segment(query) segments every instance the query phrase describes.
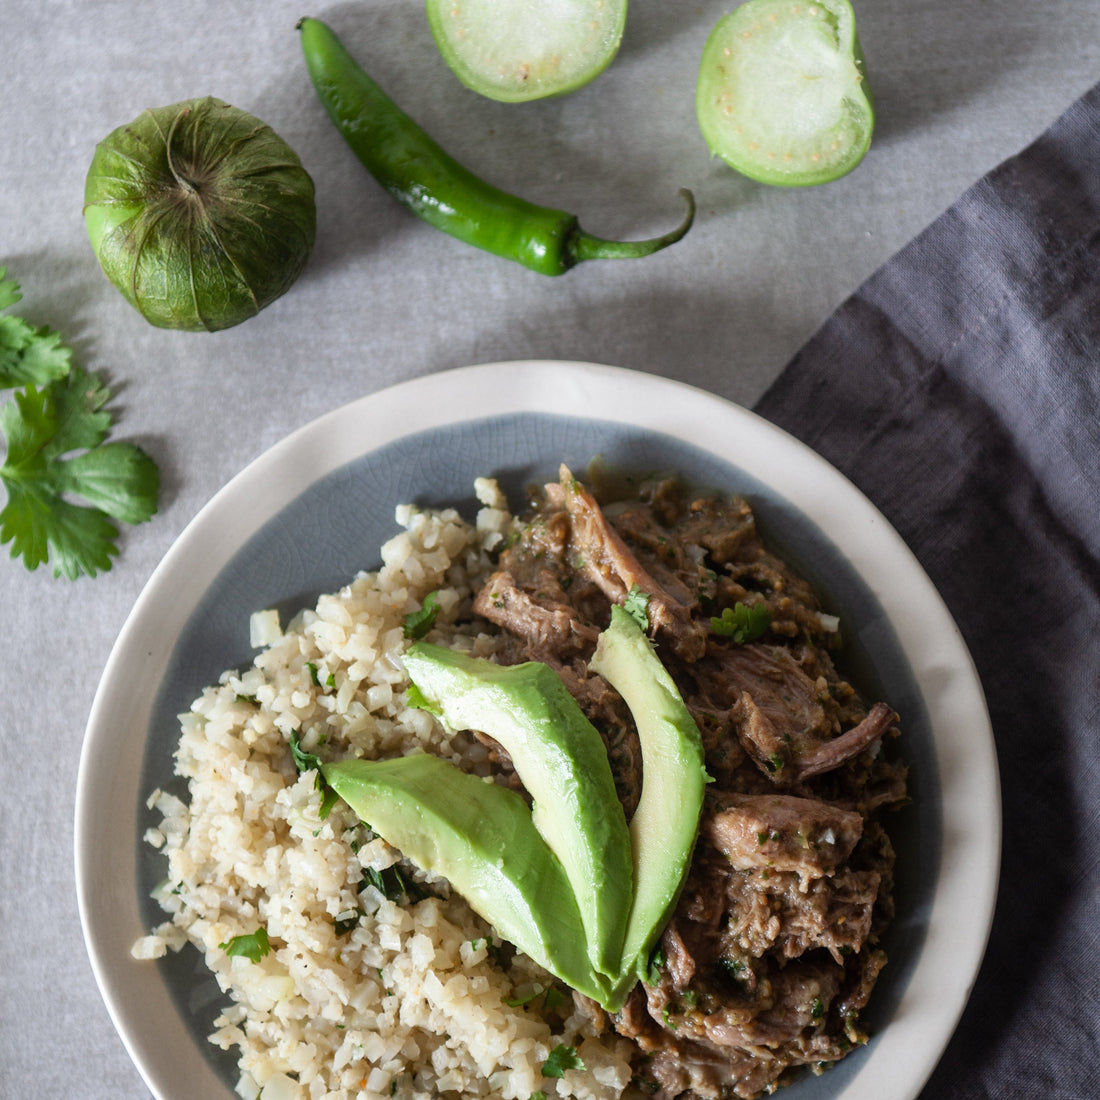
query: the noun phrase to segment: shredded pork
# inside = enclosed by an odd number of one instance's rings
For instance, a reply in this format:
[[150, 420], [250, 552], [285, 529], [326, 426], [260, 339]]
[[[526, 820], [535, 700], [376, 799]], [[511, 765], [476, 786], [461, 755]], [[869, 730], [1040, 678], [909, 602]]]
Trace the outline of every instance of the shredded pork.
[[[691, 868], [674, 914], [663, 933], [648, 983], [640, 983], [610, 1025], [636, 1045], [635, 1083], [658, 1100], [712, 1100], [753, 1097], [786, 1082], [803, 1066], [818, 1071], [865, 1040], [858, 1019], [886, 959], [880, 939], [893, 914], [894, 853], [881, 818], [906, 799], [906, 771], [886, 745], [897, 735], [898, 715], [884, 702], [868, 704], [833, 664], [841, 645], [834, 617], [824, 613], [811, 586], [761, 541], [748, 501], [689, 493], [677, 479], [653, 479], [608, 505], [563, 466], [559, 478], [537, 496], [518, 541], [502, 552], [496, 571], [475, 597], [475, 610], [506, 633], [498, 660], [543, 660], [556, 668], [606, 740], [620, 797], [629, 817], [637, 803], [642, 765], [636, 730], [621, 698], [586, 666], [613, 604], [644, 597], [651, 636], [699, 725], [713, 783], [709, 786]], [[741, 639], [716, 631], [712, 621], [737, 605], [768, 608], [761, 636]]]

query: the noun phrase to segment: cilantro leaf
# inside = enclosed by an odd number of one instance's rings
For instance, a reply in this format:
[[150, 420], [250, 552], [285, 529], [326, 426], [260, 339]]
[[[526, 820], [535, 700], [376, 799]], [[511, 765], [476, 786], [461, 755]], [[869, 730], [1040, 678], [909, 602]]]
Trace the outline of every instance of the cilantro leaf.
[[[54, 499], [27, 486], [8, 483], [9, 502], [0, 513], [0, 543], [13, 542], [11, 557], [21, 557], [30, 571], [49, 561], [51, 547], [54, 552], [54, 575], [76, 579], [81, 573], [92, 577], [111, 568], [113, 555], [118, 552], [113, 542], [118, 533], [117, 527], [99, 511]], [[0, 480], [6, 480], [0, 467]]]
[[300, 774], [310, 771], [315, 771], [315, 786], [322, 796], [318, 813], [319, 819], [325, 821], [340, 798], [338, 794], [324, 779], [321, 760], [319, 756], [302, 749], [297, 731], [291, 731], [289, 738], [291, 753], [296, 767]]
[[300, 774], [314, 769], [318, 774], [318, 786], [320, 786], [322, 761], [317, 755], [302, 749], [299, 735], [297, 731], [290, 731], [289, 742], [293, 760]]
[[7, 277], [7, 266], [0, 268], [0, 310], [6, 309], [20, 301], [22, 296], [19, 284], [13, 279]]
[[[29, 384], [0, 409], [0, 428], [8, 449], [0, 473], [9, 501], [0, 513], [0, 543], [11, 543], [11, 557], [21, 557], [30, 571], [53, 557], [54, 575], [72, 578], [110, 569], [118, 530], [112, 519], [128, 523], [144, 522], [156, 512], [160, 476], [152, 459], [133, 443], [104, 443], [110, 428], [110, 415], [103, 407], [110, 394], [106, 386], [79, 368], [72, 368], [67, 375], [40, 388]], [[85, 506], [71, 502], [72, 496], [83, 499]]]
[[[0, 317], [0, 388], [9, 388], [29, 384], [43, 385], [68, 373], [71, 367], [71, 350], [62, 344], [60, 334], [45, 328], [37, 328], [22, 318], [10, 315]], [[22, 299], [19, 284], [13, 279], [6, 278], [7, 267], [0, 269], [0, 311], [7, 309]]]
[[533, 1001], [544, 991], [542, 986], [536, 985], [533, 990], [525, 995], [509, 998], [503, 998], [504, 1004], [510, 1007], [521, 1007]]
[[319, 807], [318, 816], [321, 821], [326, 820], [339, 800], [339, 795], [332, 787], [325, 784], [322, 788], [322, 799]]
[[641, 589], [639, 585], [633, 584], [624, 601], [623, 607], [635, 620], [643, 631], [647, 630], [649, 626], [648, 607], [651, 597]]
[[532, 1003], [541, 996], [543, 1011], [550, 1012], [561, 1006], [565, 1000], [565, 995], [553, 985], [545, 987], [536, 984], [531, 992], [525, 995], [512, 998], [505, 998], [504, 1003], [510, 1007], [520, 1007]]
[[334, 918], [334, 929], [337, 935], [341, 936], [346, 935], [356, 928], [365, 912], [361, 909], [355, 909], [348, 912], [345, 916]]
[[413, 901], [421, 899], [424, 895], [420, 887], [414, 882], [406, 880], [397, 866], [393, 865], [381, 871], [370, 867], [364, 868], [364, 872], [359, 884], [360, 892], [371, 885], [389, 900], [398, 901], [405, 896]]
[[710, 621], [712, 633], [729, 638], [736, 644], [743, 644], [755, 640], [763, 635], [770, 625], [772, 616], [767, 604], [762, 601], [749, 605], [738, 601], [733, 608], [724, 608], [721, 617], [712, 617]]
[[246, 957], [255, 964], [270, 952], [270, 942], [265, 928], [260, 926], [255, 933], [240, 935], [218, 945], [229, 957]]
[[541, 1070], [542, 1076], [552, 1078], [561, 1078], [566, 1070], [584, 1070], [588, 1067], [577, 1054], [575, 1047], [563, 1044], [559, 1044], [551, 1050], [549, 1055]]
[[[51, 437], [41, 445], [45, 457], [52, 460], [76, 450], [95, 448], [105, 441], [109, 432], [111, 419], [104, 407], [110, 395], [108, 388], [98, 379], [76, 367], [65, 379], [43, 388], [41, 392], [51, 423]], [[31, 392], [29, 387], [22, 395], [26, 396]]]
[[328, 673], [323, 683], [320, 677], [320, 671], [317, 664], [313, 662], [306, 662], [306, 666], [312, 683], [316, 686], [321, 687], [331, 687], [335, 686], [335, 677], [333, 673]]
[[420, 610], [412, 612], [405, 616], [403, 623], [404, 635], [407, 639], [415, 640], [423, 638], [432, 627], [440, 611], [440, 607], [437, 593], [434, 591], [427, 594], [424, 599]]
[[71, 368], [71, 349], [62, 344], [60, 334], [45, 328], [36, 328], [19, 317], [3, 316], [0, 320], [0, 389], [29, 384], [41, 385], [65, 376]]
[[664, 946], [659, 944], [648, 960], [645, 984], [654, 987], [660, 982], [662, 972], [667, 962], [667, 955]]

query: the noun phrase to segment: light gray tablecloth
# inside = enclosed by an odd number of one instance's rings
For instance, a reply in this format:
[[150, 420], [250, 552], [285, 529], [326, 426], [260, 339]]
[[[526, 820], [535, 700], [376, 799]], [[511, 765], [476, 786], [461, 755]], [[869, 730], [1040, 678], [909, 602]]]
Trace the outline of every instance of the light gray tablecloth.
[[[429, 39], [420, 0], [366, 0], [314, 7], [273, 1], [18, 0], [3, 7], [0, 32], [0, 260], [24, 286], [23, 316], [63, 331], [83, 367], [105, 374], [116, 390], [117, 436], [139, 442], [159, 463], [163, 478], [160, 515], [126, 534], [112, 572], [72, 584], [0, 559], [0, 614], [8, 644], [0, 668], [0, 732], [6, 745], [0, 783], [0, 1095], [5, 1100], [51, 1095], [113, 1100], [147, 1096], [102, 1007], [82, 946], [73, 884], [71, 820], [83, 725], [108, 652], [143, 583], [188, 520], [231, 475], [291, 430], [349, 400], [399, 380], [466, 363], [539, 356], [611, 362], [688, 381], [751, 405], [837, 305], [987, 170], [1029, 142], [1094, 82], [1100, 69], [1100, 7], [1093, 0], [957, 5], [945, 1], [856, 3], [879, 109], [877, 139], [863, 166], [841, 182], [804, 192], [769, 189], [741, 179], [707, 156], [692, 115], [695, 71], [708, 28], [731, 4], [634, 2], [620, 58], [597, 82], [567, 98], [519, 107], [490, 103], [458, 87]], [[319, 236], [313, 259], [292, 292], [247, 324], [212, 337], [150, 328], [105, 281], [87, 244], [80, 214], [84, 175], [97, 140], [144, 109], [209, 93], [260, 115], [297, 149], [318, 186]], [[654, 234], [680, 215], [676, 188], [692, 186], [700, 203], [697, 224], [682, 244], [638, 264], [587, 264], [552, 281], [459, 245], [406, 216], [369, 180], [325, 120], [302, 67], [294, 24], [303, 13], [325, 17], [413, 115], [475, 169], [503, 186], [578, 213], [588, 229], [607, 236]]]

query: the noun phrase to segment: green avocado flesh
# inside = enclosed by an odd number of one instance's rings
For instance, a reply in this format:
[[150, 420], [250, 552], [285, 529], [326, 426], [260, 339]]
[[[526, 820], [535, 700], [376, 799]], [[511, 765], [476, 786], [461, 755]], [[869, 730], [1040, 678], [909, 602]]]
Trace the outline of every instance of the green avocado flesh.
[[322, 766], [325, 780], [370, 827], [420, 868], [443, 876], [505, 938], [552, 973], [611, 1012], [617, 1012], [647, 966], [649, 956], [674, 907], [690, 866], [707, 779], [700, 734], [672, 679], [637, 623], [622, 607], [613, 606], [610, 626], [601, 635], [590, 667], [623, 695], [637, 726], [642, 751], [643, 777], [639, 805], [628, 826], [616, 789], [605, 745], [556, 672], [538, 661], [507, 667], [422, 641], [411, 645], [403, 661], [423, 704], [453, 729], [471, 729], [494, 737], [508, 753], [534, 807], [514, 792], [466, 773], [438, 757], [419, 755], [383, 761], [354, 760]]
[[534, 661], [508, 667], [424, 642], [413, 644], [403, 658], [407, 672], [425, 699], [452, 729], [475, 729], [491, 736], [508, 752], [520, 780], [532, 798], [534, 826], [560, 860], [579, 907], [591, 964], [597, 972], [611, 977], [619, 974], [623, 936], [632, 896], [632, 863], [629, 833], [603, 741], [553, 668]]
[[699, 125], [710, 149], [740, 173], [769, 185], [806, 186], [832, 181], [852, 170], [862, 159], [871, 141], [874, 117], [854, 15], [848, 0], [750, 0], [716, 23], [704, 47], [697, 83], [696, 109]]
[[526, 804], [516, 793], [467, 773], [440, 758], [424, 754], [379, 761], [354, 760], [324, 765], [322, 771], [329, 785], [369, 827], [423, 870], [442, 875], [467, 902], [506, 939], [573, 988], [602, 1003], [607, 1000], [607, 984], [593, 973], [586, 956], [584, 929], [563, 867], [536, 831]]
[[625, 932], [620, 980], [612, 994], [612, 1001], [623, 1000], [638, 977], [644, 976], [649, 956], [675, 905], [690, 866], [708, 777], [700, 733], [676, 686], [636, 621], [621, 607], [613, 605], [611, 624], [599, 639], [590, 667], [604, 678], [623, 696], [635, 720], [641, 744], [644, 770], [641, 798], [629, 826], [634, 860], [635, 895]]
[[625, 0], [426, 0], [427, 20], [440, 53], [455, 75], [469, 88], [494, 100], [517, 102], [563, 94], [585, 85], [602, 72], [616, 55], [623, 34], [627, 8]]

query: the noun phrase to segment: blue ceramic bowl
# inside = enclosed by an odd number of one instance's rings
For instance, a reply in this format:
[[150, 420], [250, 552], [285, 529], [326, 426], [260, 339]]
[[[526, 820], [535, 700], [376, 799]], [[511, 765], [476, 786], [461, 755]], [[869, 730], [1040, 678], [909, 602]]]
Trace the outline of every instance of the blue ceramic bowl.
[[913, 805], [897, 816], [893, 833], [898, 852], [898, 915], [886, 946], [891, 957], [865, 1018], [874, 1035], [869, 1044], [820, 1077], [805, 1077], [783, 1093], [792, 1100], [912, 1100], [930, 1074], [962, 1011], [983, 953], [993, 909], [1000, 842], [999, 791], [988, 715], [970, 657], [941, 599], [899, 536], [853, 485], [805, 446], [748, 411], [682, 384], [618, 368], [575, 363], [531, 361], [464, 368], [405, 383], [345, 406], [294, 433], [235, 477], [194, 519], [150, 579], [111, 653], [91, 714], [79, 771], [75, 868], [84, 933], [96, 977], [120, 1036], [157, 1100], [233, 1100], [234, 1063], [205, 1040], [222, 999], [197, 952], [188, 949], [154, 963], [133, 961], [129, 946], [164, 916], [148, 895], [164, 873], [162, 859], [140, 839], [151, 822], [144, 800], [155, 787], [172, 788], [178, 714], [223, 671], [252, 661], [247, 625], [252, 611], [278, 606], [285, 618], [378, 563], [379, 547], [396, 532], [393, 509], [401, 503], [456, 506], [473, 516], [475, 477], [496, 476], [518, 508], [526, 485], [554, 479], [559, 462], [581, 472], [594, 458], [623, 471], [675, 470], [697, 484], [747, 496], [766, 539], [816, 584], [828, 610], [841, 616], [848, 644], [847, 669], [869, 695], [887, 700], [902, 716], [903, 750], [910, 762]]

